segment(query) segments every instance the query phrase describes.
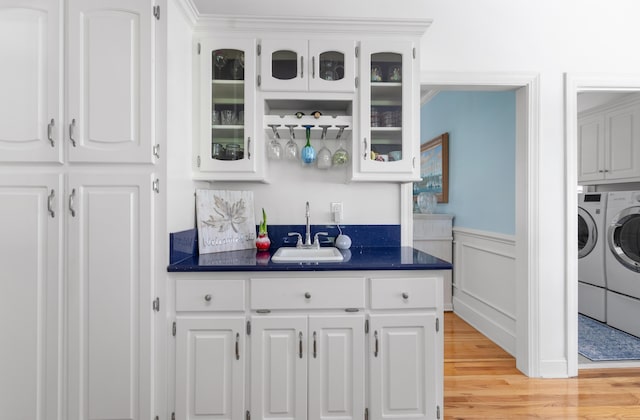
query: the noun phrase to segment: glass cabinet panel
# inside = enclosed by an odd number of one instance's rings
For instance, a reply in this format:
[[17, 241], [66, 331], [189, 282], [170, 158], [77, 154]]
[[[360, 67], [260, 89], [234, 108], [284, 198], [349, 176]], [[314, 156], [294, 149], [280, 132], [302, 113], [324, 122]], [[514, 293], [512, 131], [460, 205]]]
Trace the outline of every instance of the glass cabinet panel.
[[199, 179], [222, 180], [247, 180], [260, 179], [264, 176], [261, 163], [256, 157], [255, 124], [255, 90], [250, 82], [256, 79], [255, 39], [216, 38], [200, 40], [199, 69], [199, 88], [196, 93], [200, 101], [199, 114], [200, 130], [197, 137], [196, 153], [194, 157], [194, 177]]
[[402, 71], [402, 54], [382, 52], [372, 54], [370, 67], [371, 85], [370, 119], [371, 133], [371, 159], [380, 162], [399, 161], [407, 157], [402, 155], [403, 108]]
[[244, 77], [244, 70], [245, 56], [244, 51], [233, 49], [218, 49], [211, 52], [212, 57], [211, 104], [211, 158], [219, 160], [238, 160], [244, 158], [244, 93], [245, 88]]
[[319, 77], [324, 80], [329, 81], [343, 80], [345, 73], [345, 56], [343, 53], [335, 51], [328, 51], [320, 54], [319, 57]]
[[298, 73], [298, 55], [295, 51], [285, 50], [279, 50], [272, 53], [271, 57], [272, 77], [281, 80], [290, 80], [295, 78]]

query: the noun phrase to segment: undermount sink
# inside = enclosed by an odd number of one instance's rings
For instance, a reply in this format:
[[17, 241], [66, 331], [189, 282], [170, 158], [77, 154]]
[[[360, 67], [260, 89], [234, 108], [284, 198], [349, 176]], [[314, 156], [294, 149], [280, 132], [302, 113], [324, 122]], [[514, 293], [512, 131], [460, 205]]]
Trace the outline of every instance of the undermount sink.
[[276, 252], [270, 260], [277, 263], [306, 262], [338, 262], [343, 261], [344, 257], [338, 249], [333, 247], [307, 248], [281, 247]]

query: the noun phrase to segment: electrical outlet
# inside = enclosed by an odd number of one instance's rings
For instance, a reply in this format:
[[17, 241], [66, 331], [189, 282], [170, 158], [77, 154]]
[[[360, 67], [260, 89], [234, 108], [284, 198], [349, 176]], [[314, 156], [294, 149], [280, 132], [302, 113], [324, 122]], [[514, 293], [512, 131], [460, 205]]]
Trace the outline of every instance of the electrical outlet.
[[343, 204], [340, 202], [332, 202], [331, 205], [331, 209], [332, 219], [334, 223], [340, 223], [342, 222], [343, 214]]

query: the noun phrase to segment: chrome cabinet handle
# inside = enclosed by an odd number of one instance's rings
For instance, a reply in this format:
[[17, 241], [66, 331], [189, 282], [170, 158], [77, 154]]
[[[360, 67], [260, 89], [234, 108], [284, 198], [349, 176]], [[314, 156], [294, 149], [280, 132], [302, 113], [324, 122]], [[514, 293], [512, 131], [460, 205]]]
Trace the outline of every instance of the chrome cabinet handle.
[[210, 302], [212, 299], [212, 295], [210, 294], [206, 294], [208, 295], [205, 295], [204, 299], [206, 302]]
[[379, 344], [378, 333], [376, 330], [374, 333], [375, 342], [374, 349], [374, 357], [376, 357], [378, 356], [379, 348]]
[[303, 78], [304, 78], [304, 69], [303, 65], [304, 61], [304, 57], [302, 55], [300, 58], [300, 69], [301, 69], [300, 73], [300, 77]]
[[159, 144], [155, 144], [152, 149], [152, 155], [158, 159], [160, 158], [160, 156], [159, 152], [160, 146]]
[[236, 360], [239, 360], [240, 357], [239, 352], [239, 342], [240, 336], [239, 338], [239, 333], [236, 334], [235, 347], [235, 354]]
[[404, 292], [402, 294], [402, 298], [405, 299], [405, 300], [409, 298], [409, 297], [408, 293]]
[[51, 147], [55, 147], [55, 142], [53, 138], [53, 128], [55, 125], [55, 120], [53, 119], [51, 119], [49, 124], [47, 126], [47, 136], [50, 143]]
[[302, 351], [303, 353], [303, 342], [302, 344], [303, 337], [303, 333], [301, 332], [299, 332], [299, 357], [301, 360], [303, 356]]
[[310, 299], [311, 298], [311, 294], [308, 292], [306, 292], [304, 296], [305, 296], [306, 299]]
[[313, 335], [313, 358], [316, 358], [317, 356], [317, 339], [316, 341], [317, 335], [316, 337], [316, 333], [314, 330]]
[[364, 148], [363, 159], [366, 160], [367, 158], [368, 153], [367, 152], [367, 139], [365, 136], [364, 141]]
[[69, 197], [69, 201], [68, 202], [70, 213], [72, 217], [75, 217], [76, 213], [75, 208], [75, 198], [76, 190], [74, 189], [72, 189], [72, 191]]
[[48, 210], [49, 213], [52, 218], [55, 218], [55, 212], [53, 208], [53, 201], [55, 197], [55, 190], [52, 189], [49, 195], [48, 196], [47, 204]]
[[248, 137], [248, 143], [247, 150], [248, 160], [252, 159], [251, 158], [251, 139], [252, 138]]
[[315, 56], [312, 56], [312, 78], [315, 78]]
[[72, 121], [69, 127], [69, 138], [71, 142], [73, 147], [76, 147], [75, 132], [76, 120], [74, 119], [72, 119]]

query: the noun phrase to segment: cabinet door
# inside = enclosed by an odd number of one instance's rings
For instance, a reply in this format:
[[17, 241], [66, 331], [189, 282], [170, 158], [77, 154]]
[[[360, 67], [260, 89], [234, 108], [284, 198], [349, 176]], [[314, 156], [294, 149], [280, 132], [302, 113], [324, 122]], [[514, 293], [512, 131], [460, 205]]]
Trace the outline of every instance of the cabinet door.
[[219, 180], [253, 180], [262, 178], [262, 162], [264, 158], [262, 151], [258, 152], [255, 136], [255, 90], [253, 82], [255, 75], [255, 41], [251, 39], [231, 39], [218, 38], [201, 40], [199, 61], [200, 73], [200, 132], [196, 165], [201, 177]]
[[60, 269], [62, 215], [60, 210], [61, 176], [57, 175], [0, 175], [0, 262], [2, 270], [0, 285], [0, 327], [3, 333], [2, 355], [0, 362], [0, 403], [2, 418], [26, 420], [63, 420], [59, 416], [61, 404], [60, 398], [62, 387], [62, 313], [62, 277]]
[[439, 354], [436, 350], [435, 315], [429, 314], [403, 315], [393, 315], [371, 315], [369, 332], [370, 338], [370, 403], [371, 407], [370, 418], [374, 420], [394, 418], [430, 420], [436, 418], [437, 381], [443, 380], [438, 373], [436, 358]]
[[308, 355], [307, 340], [307, 316], [270, 316], [266, 317], [252, 317], [251, 348], [251, 418], [261, 419], [276, 418], [282, 420], [290, 419], [303, 420], [307, 419], [307, 359]]
[[73, 162], [152, 162], [152, 136], [153, 88], [152, 54], [153, 30], [152, 2], [148, 0], [68, 0], [67, 56], [67, 125], [68, 159]]
[[364, 316], [360, 315], [353, 316], [309, 316], [309, 403], [308, 414], [310, 420], [341, 419], [361, 419], [364, 415]]
[[245, 317], [230, 317], [220, 318], [177, 319], [176, 408], [177, 418], [188, 420], [211, 420], [215, 419], [240, 420], [244, 418], [245, 340]]
[[62, 157], [60, 144], [62, 121], [62, 89], [61, 54], [62, 27], [60, 14], [61, 2], [52, 0], [0, 0], [0, 61], [5, 64], [0, 65], [0, 147], [0, 161], [11, 162], [61, 162]]
[[309, 90], [323, 92], [355, 92], [355, 68], [356, 60], [355, 56], [356, 42], [352, 40], [341, 41], [335, 40], [311, 40], [309, 43], [309, 53], [311, 61], [310, 66], [311, 76], [309, 80]]
[[151, 175], [118, 173], [100, 175], [75, 173], [69, 175], [68, 185], [69, 197], [65, 199], [68, 227], [68, 392], [68, 420], [101, 419], [148, 419], [152, 418], [153, 336], [151, 258], [153, 251], [151, 223], [153, 213]]
[[604, 179], [605, 159], [604, 117], [601, 113], [597, 115], [580, 118], [578, 125], [578, 178], [580, 182], [584, 182]]
[[261, 41], [260, 51], [260, 86], [263, 91], [306, 91], [308, 88], [308, 80], [310, 76], [309, 68], [308, 49], [308, 41], [303, 39], [267, 39]]
[[418, 89], [414, 79], [417, 69], [416, 61], [413, 57], [413, 44], [409, 42], [394, 42], [382, 40], [378, 42], [367, 41], [361, 43], [360, 74], [361, 85], [360, 92], [360, 116], [361, 138], [353, 149], [357, 152], [354, 158], [354, 180], [387, 180], [392, 181], [417, 180], [419, 176], [419, 142], [416, 129], [418, 114], [413, 111], [419, 109], [417, 98]]
[[627, 178], [636, 178], [640, 177], [640, 105], [626, 106], [606, 114], [606, 125], [608, 132], [609, 143], [607, 151], [607, 159], [605, 175], [606, 179], [614, 179], [619, 180]]

